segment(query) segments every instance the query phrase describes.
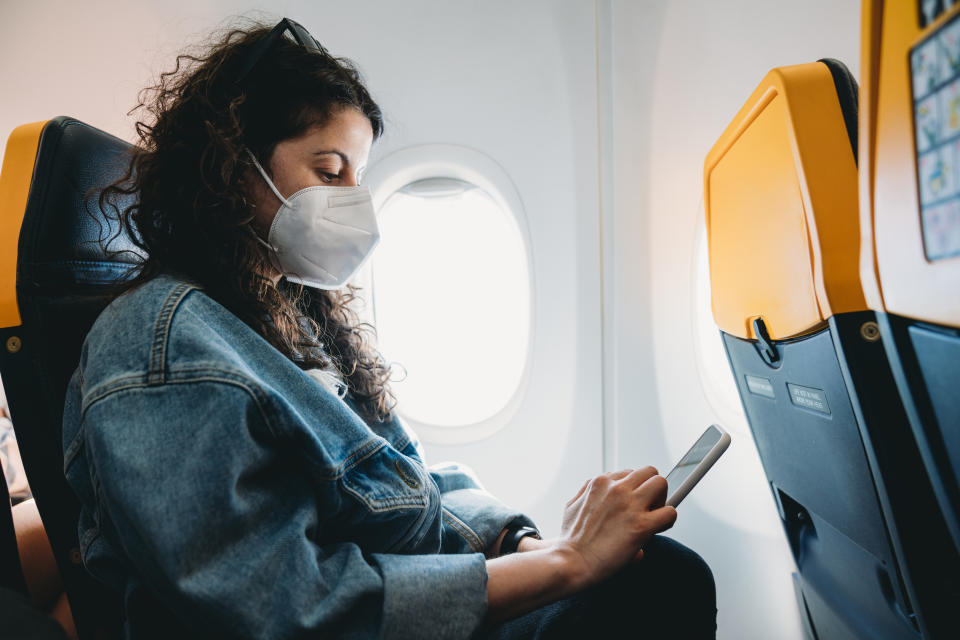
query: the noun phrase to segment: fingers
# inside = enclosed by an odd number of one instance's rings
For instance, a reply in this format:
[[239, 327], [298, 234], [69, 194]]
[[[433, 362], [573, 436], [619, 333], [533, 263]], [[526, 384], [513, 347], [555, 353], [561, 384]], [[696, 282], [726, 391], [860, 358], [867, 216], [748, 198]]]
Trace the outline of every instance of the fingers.
[[667, 497], [668, 485], [666, 479], [658, 475], [654, 475], [641, 484], [635, 491], [645, 496], [648, 500], [649, 509], [655, 509], [664, 506]]
[[639, 487], [651, 478], [658, 475], [657, 469], [652, 466], [647, 466], [634, 470], [627, 475], [626, 474], [624, 481], [632, 489]]
[[653, 516], [656, 527], [656, 534], [671, 528], [675, 524], [677, 517], [677, 510], [671, 506], [666, 506], [653, 510], [649, 513]]
[[590, 488], [591, 484], [596, 483], [598, 480], [602, 483], [613, 482], [621, 480], [633, 472], [632, 468], [618, 471], [609, 472], [596, 477], [586, 480], [579, 490], [576, 495], [567, 502], [567, 506], [571, 505], [575, 502]]

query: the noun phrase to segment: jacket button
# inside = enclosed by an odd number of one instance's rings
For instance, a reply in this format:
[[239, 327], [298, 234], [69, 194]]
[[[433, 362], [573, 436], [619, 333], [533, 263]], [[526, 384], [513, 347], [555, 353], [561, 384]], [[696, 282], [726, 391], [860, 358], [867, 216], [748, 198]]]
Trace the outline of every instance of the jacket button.
[[399, 460], [395, 460], [395, 468], [398, 474], [401, 478], [407, 485], [413, 489], [420, 489], [420, 484], [416, 479], [412, 478], [401, 468]]

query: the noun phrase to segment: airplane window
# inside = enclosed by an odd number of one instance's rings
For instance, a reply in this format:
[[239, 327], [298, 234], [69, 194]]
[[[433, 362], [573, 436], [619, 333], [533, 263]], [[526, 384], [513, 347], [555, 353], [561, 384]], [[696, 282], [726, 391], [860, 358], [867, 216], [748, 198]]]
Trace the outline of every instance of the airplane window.
[[477, 424], [491, 418], [507, 406], [520, 385], [527, 362], [531, 306], [530, 283], [524, 239], [515, 215], [484, 189], [468, 181], [451, 178], [426, 178], [411, 182], [387, 197], [380, 209], [381, 242], [372, 258], [373, 307], [380, 348], [388, 360], [401, 364], [406, 373], [392, 382], [399, 401], [398, 409], [404, 416], [421, 424], [449, 427]]

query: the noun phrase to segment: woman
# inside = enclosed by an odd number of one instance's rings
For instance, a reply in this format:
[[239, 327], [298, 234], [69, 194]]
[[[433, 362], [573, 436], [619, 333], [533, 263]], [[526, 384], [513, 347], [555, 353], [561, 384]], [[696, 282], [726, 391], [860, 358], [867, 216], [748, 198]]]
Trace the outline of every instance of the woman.
[[[138, 203], [120, 212], [123, 224], [149, 256], [125, 290], [103, 313], [89, 333], [68, 393], [64, 422], [66, 477], [81, 497], [80, 547], [88, 570], [123, 593], [128, 635], [290, 637], [319, 632], [323, 637], [465, 638], [475, 635], [522, 637], [603, 632], [647, 612], [633, 627], [649, 636], [712, 636], [715, 615], [712, 577], [700, 558], [680, 545], [653, 535], [673, 525], [677, 512], [664, 504], [666, 483], [651, 467], [608, 474], [589, 480], [566, 507], [561, 536], [541, 541], [531, 521], [486, 493], [469, 471], [455, 466], [426, 469], [417, 440], [393, 413], [388, 369], [350, 307], [355, 289], [343, 285], [377, 243], [376, 223], [367, 189], [357, 187], [372, 145], [382, 132], [382, 115], [349, 62], [331, 57], [297, 24], [286, 19], [275, 27], [232, 31], [201, 56], [179, 58], [177, 70], [162, 77], [146, 105], [153, 122], [137, 125], [141, 141], [126, 179], [104, 190], [100, 206], [134, 193]], [[686, 594], [682, 610], [671, 585]]]

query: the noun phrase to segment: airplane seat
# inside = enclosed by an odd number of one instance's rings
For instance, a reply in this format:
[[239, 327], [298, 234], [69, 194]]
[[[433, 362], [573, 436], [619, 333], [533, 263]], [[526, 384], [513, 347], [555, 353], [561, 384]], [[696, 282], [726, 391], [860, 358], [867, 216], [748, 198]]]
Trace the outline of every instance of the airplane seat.
[[[0, 345], [0, 369], [24, 466], [66, 590], [80, 637], [119, 637], [121, 620], [119, 599], [84, 571], [77, 535], [79, 502], [64, 479], [61, 445], [61, 426], [66, 387], [79, 359], [82, 342], [93, 321], [108, 302], [110, 287], [128, 274], [140, 257], [130, 239], [120, 232], [118, 222], [99, 209], [96, 189], [123, 175], [129, 160], [129, 144], [79, 121], [64, 116], [15, 128], [8, 141], [0, 174]], [[100, 240], [111, 238], [105, 252]]]
[[862, 124], [868, 163], [861, 169], [861, 188], [866, 205], [860, 221], [869, 259], [861, 262], [861, 273], [872, 294], [868, 303], [877, 311], [881, 332], [902, 398], [934, 492], [956, 549], [960, 550], [960, 143], [956, 140], [960, 130], [960, 39], [960, 7], [951, 3], [925, 3], [919, 8], [909, 3], [872, 3], [864, 4], [863, 45], [870, 108]]
[[929, 490], [918, 473], [921, 465], [879, 336], [875, 315], [868, 309], [859, 278], [858, 135], [858, 99], [855, 79], [841, 62], [828, 60], [771, 70], [707, 155], [704, 171], [704, 194], [713, 313], [725, 346], [751, 430], [798, 569], [793, 581], [806, 634], [813, 638], [906, 638], [941, 637], [945, 618], [958, 616], [944, 602], [941, 561], [952, 567], [943, 545], [943, 524], [930, 511]]
[[0, 506], [0, 588], [11, 589], [27, 596], [27, 588], [20, 561], [15, 530], [14, 526], [11, 501], [3, 471], [0, 468], [0, 498], [5, 506]]

